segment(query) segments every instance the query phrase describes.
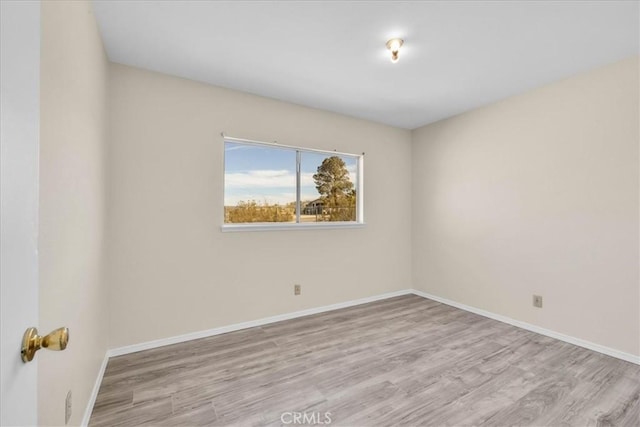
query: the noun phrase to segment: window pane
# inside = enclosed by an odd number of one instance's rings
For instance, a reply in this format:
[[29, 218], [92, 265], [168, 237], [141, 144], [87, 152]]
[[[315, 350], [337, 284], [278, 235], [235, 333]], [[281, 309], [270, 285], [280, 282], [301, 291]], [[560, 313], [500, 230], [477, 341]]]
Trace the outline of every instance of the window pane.
[[322, 153], [302, 152], [301, 165], [301, 209], [300, 222], [347, 221], [356, 221], [356, 207], [357, 169], [358, 161], [357, 157], [333, 155]]
[[230, 142], [225, 142], [225, 165], [224, 198], [225, 223], [287, 222], [295, 222], [296, 190], [296, 150]]

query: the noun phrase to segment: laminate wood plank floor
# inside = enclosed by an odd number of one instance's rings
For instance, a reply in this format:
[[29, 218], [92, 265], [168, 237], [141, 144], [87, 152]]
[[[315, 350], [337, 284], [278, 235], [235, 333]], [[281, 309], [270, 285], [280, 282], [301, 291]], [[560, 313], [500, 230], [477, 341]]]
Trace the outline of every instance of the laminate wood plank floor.
[[89, 426], [223, 426], [274, 426], [293, 421], [293, 412], [308, 414], [306, 420], [326, 423], [328, 416], [334, 426], [640, 426], [640, 366], [620, 360], [413, 295], [409, 295], [112, 358], [108, 363]]

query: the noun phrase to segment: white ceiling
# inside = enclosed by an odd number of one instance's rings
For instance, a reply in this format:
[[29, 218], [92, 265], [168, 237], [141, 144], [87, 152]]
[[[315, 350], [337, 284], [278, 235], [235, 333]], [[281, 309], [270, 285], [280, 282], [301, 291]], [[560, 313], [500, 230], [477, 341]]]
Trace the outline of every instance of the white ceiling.
[[[117, 62], [286, 101], [410, 129], [445, 118], [595, 67], [639, 54], [639, 3], [635, 1], [526, 1], [437, 1], [433, 2], [261, 1], [94, 1], [95, 11], [109, 58]], [[391, 64], [385, 41], [397, 36], [405, 39], [399, 63]]]

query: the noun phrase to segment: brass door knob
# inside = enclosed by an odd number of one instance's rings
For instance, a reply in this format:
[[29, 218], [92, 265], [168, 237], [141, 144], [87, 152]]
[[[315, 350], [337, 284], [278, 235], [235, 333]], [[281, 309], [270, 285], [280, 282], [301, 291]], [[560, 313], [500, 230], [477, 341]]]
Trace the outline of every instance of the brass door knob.
[[69, 338], [69, 330], [65, 327], [59, 328], [44, 336], [39, 336], [36, 328], [32, 327], [26, 330], [23, 339], [21, 354], [23, 362], [26, 363], [32, 360], [36, 352], [41, 348], [59, 351], [64, 350], [67, 346]]

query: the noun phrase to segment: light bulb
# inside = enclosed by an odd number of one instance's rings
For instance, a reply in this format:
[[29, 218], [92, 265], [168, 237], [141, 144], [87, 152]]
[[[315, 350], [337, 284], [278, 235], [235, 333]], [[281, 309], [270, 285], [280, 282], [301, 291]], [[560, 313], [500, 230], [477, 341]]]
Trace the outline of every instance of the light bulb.
[[398, 38], [394, 38], [387, 41], [386, 46], [391, 52], [391, 61], [395, 64], [398, 60], [399, 51], [404, 42], [403, 40]]

